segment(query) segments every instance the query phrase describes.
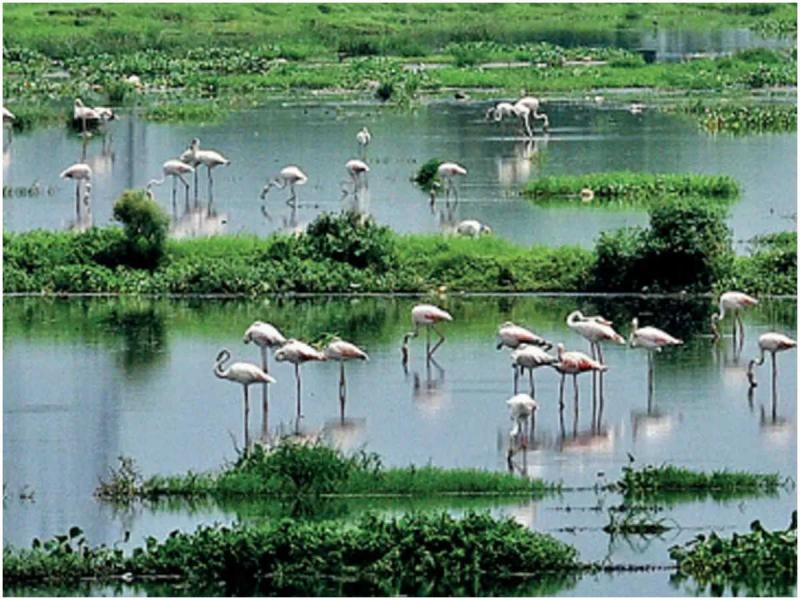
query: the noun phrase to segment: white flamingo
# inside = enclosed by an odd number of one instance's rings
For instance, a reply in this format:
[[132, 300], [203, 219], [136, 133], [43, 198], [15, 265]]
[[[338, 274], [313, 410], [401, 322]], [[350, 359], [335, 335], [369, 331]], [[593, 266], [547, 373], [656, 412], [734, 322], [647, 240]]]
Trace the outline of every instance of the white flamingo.
[[180, 180], [185, 189], [185, 201], [188, 207], [189, 199], [189, 190], [190, 184], [183, 176], [195, 172], [195, 168], [188, 164], [178, 159], [171, 159], [163, 163], [162, 168], [162, 175], [161, 179], [153, 179], [148, 182], [147, 189], [149, 189], [153, 186], [159, 186], [165, 183], [167, 177], [171, 177], [173, 182], [172, 191], [172, 200], [173, 210], [176, 210], [176, 193], [177, 181]]
[[491, 234], [492, 230], [490, 226], [484, 224], [477, 220], [471, 219], [463, 220], [456, 224], [455, 228], [455, 232], [459, 235], [471, 237], [478, 237], [482, 234]]
[[[194, 138], [191, 142], [189, 148], [181, 155], [180, 160], [196, 168], [201, 165], [206, 166], [208, 174], [208, 184], [209, 198], [213, 197], [213, 182], [212, 169], [221, 166], [225, 166], [230, 165], [231, 161], [218, 152], [211, 150], [200, 150], [200, 139]], [[195, 199], [197, 196], [197, 173], [195, 170]]]
[[530, 391], [531, 395], [535, 395], [534, 378], [533, 370], [545, 366], [555, 367], [559, 360], [550, 354], [545, 350], [537, 345], [520, 344], [510, 355], [514, 372], [514, 379], [513, 384], [514, 394], [518, 389], [518, 382], [519, 374], [528, 369], [529, 375]]
[[443, 183], [445, 187], [446, 199], [448, 201], [451, 192], [454, 194], [456, 203], [458, 201], [458, 190], [453, 178], [457, 176], [467, 176], [467, 171], [465, 167], [453, 162], [442, 162], [437, 169], [437, 176]]
[[100, 119], [100, 116], [94, 108], [85, 106], [83, 102], [80, 98], [75, 98], [73, 106], [73, 121], [81, 123], [83, 133], [85, 134], [89, 123], [93, 125], [99, 123]]
[[[510, 410], [513, 426], [510, 432], [510, 437], [512, 441], [521, 436], [523, 441], [522, 446], [527, 449], [528, 439], [532, 438], [535, 428], [535, 414], [538, 409], [538, 405], [534, 398], [527, 394], [516, 394], [506, 401], [506, 403]], [[509, 457], [512, 453], [511, 446], [509, 449]]]
[[72, 165], [60, 173], [59, 177], [62, 178], [73, 179], [76, 183], [76, 212], [80, 211], [81, 192], [80, 192], [82, 183], [87, 183], [91, 181], [92, 174], [92, 170], [90, 166], [84, 163], [77, 163]]
[[277, 381], [254, 364], [239, 362], [235, 362], [225, 369], [224, 365], [231, 357], [230, 351], [226, 349], [222, 349], [217, 356], [214, 367], [214, 374], [221, 379], [226, 379], [243, 385], [244, 401], [244, 428], [245, 452], [249, 447], [249, 434], [248, 430], [249, 412], [249, 385], [261, 383], [266, 384], [274, 383]]
[[297, 426], [299, 429], [299, 422], [302, 417], [301, 402], [301, 375], [300, 368], [303, 363], [311, 361], [322, 361], [326, 360], [325, 355], [311, 346], [301, 341], [294, 339], [288, 339], [275, 353], [275, 359], [279, 362], [289, 362], [294, 365], [297, 388], [296, 408]]
[[356, 139], [360, 149], [361, 157], [366, 155], [367, 146], [371, 143], [372, 136], [367, 127], [363, 127], [356, 135]]
[[711, 320], [712, 335], [716, 341], [721, 337], [718, 328], [717, 323], [723, 319], [727, 313], [731, 313], [733, 322], [732, 334], [735, 340], [737, 331], [737, 323], [741, 334], [742, 341], [744, 338], [744, 326], [739, 312], [750, 307], [758, 305], [758, 300], [744, 293], [736, 291], [728, 291], [721, 295], [719, 301], [719, 312], [712, 315]]
[[575, 351], [566, 352], [563, 343], [557, 345], [558, 351], [558, 363], [554, 366], [562, 375], [560, 387], [559, 400], [559, 405], [562, 410], [564, 406], [563, 398], [565, 379], [568, 374], [573, 376], [573, 380], [575, 404], [576, 410], [578, 406], [579, 394], [577, 380], [577, 376], [582, 373], [589, 372], [605, 372], [609, 368], [583, 353]]
[[[415, 329], [404, 336], [402, 348], [403, 362], [404, 366], [408, 361], [408, 341], [410, 337], [417, 337], [421, 326], [426, 326], [426, 351], [427, 359], [430, 360], [435, 352], [445, 340], [445, 336], [435, 327], [438, 323], [443, 322], [452, 321], [453, 317], [447, 312], [433, 305], [427, 304], [421, 304], [413, 307], [411, 312], [412, 322]], [[430, 347], [430, 334], [431, 330], [435, 331], [440, 338], [433, 348]]]
[[777, 376], [776, 353], [792, 349], [797, 346], [797, 342], [793, 339], [783, 334], [774, 332], [770, 332], [760, 335], [758, 343], [760, 350], [760, 355], [758, 359], [752, 359], [749, 364], [747, 374], [751, 388], [757, 386], [755, 378], [754, 367], [763, 365], [765, 361], [765, 353], [770, 352], [772, 361], [772, 379], [774, 384]]
[[523, 344], [542, 346], [549, 350], [552, 346], [548, 341], [528, 329], [513, 323], [508, 320], [499, 327], [497, 334], [498, 341], [497, 348], [499, 350], [504, 346], [514, 349]]
[[[543, 131], [547, 131], [549, 127], [549, 119], [547, 115], [539, 112], [541, 104], [539, 99], [531, 96], [525, 96], [517, 101], [514, 106], [519, 107], [525, 106], [530, 112], [528, 119], [528, 127], [532, 129], [530, 122], [530, 118], [537, 120], [541, 120], [543, 123]], [[521, 109], [517, 108], [518, 112]]]
[[367, 353], [357, 346], [338, 337], [334, 337], [324, 350], [324, 354], [327, 360], [339, 361], [340, 365], [339, 395], [340, 405], [340, 417], [344, 420], [344, 415], [346, 396], [345, 362], [351, 360], [360, 360], [367, 361], [368, 357]]
[[[353, 187], [353, 194], [362, 186], [366, 189], [368, 187], [367, 174], [370, 170], [369, 166], [364, 161], [357, 159], [351, 159], [345, 163], [345, 168], [351, 180]], [[348, 191], [344, 188], [343, 188], [345, 195]]]
[[[285, 343], [286, 339], [283, 335], [277, 328], [270, 324], [259, 321], [254, 321], [244, 333], [243, 340], [245, 344], [253, 343], [259, 347], [261, 355], [261, 369], [269, 375], [268, 350], [277, 348]], [[265, 435], [267, 430], [269, 402], [268, 386], [265, 385], [262, 394], [262, 404], [264, 431]]]
[[307, 176], [298, 166], [290, 165], [281, 169], [280, 174], [262, 188], [261, 199], [264, 199], [272, 187], [277, 187], [281, 190], [287, 186], [290, 188], [290, 195], [286, 202], [290, 205], [296, 204], [297, 196], [295, 186], [300, 185], [304, 185], [308, 180]]
[[629, 337], [629, 343], [631, 347], [640, 347], [647, 350], [648, 360], [648, 391], [652, 394], [653, 380], [653, 352], [661, 352], [662, 348], [669, 346], [682, 345], [683, 341], [674, 337], [660, 329], [650, 326], [640, 328], [638, 318], [632, 318], [632, 330]]

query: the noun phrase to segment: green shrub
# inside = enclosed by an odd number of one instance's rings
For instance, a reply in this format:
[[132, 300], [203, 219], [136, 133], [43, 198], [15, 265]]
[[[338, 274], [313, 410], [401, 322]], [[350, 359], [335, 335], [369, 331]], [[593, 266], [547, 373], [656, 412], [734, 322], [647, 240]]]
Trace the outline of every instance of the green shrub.
[[309, 225], [305, 234], [300, 237], [309, 257], [318, 258], [325, 258], [338, 262], [343, 262], [360, 269], [368, 268], [378, 271], [384, 271], [394, 266], [396, 255], [394, 236], [390, 227], [377, 225], [373, 218], [362, 215], [354, 211], [349, 211], [339, 214], [323, 213]]
[[113, 209], [113, 217], [124, 225], [125, 239], [122, 249], [123, 253], [121, 263], [135, 268], [156, 269], [164, 254], [169, 223], [169, 219], [157, 203], [150, 199], [145, 192], [137, 190], [126, 190], [116, 202]]
[[423, 189], [428, 190], [433, 186], [437, 179], [437, 173], [438, 167], [442, 164], [442, 160], [438, 158], [431, 158], [420, 167], [414, 177], [413, 181]]

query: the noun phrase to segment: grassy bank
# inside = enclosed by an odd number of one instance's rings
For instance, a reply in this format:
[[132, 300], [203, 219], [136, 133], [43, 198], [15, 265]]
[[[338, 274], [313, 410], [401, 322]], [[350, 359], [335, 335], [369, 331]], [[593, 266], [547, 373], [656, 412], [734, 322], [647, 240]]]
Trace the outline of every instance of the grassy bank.
[[471, 469], [446, 469], [430, 466], [421, 467], [385, 468], [376, 455], [361, 453], [348, 457], [337, 451], [321, 445], [305, 445], [286, 441], [270, 452], [257, 447], [247, 456], [243, 456], [234, 464], [216, 473], [158, 476], [142, 481], [131, 462], [123, 462], [119, 469], [113, 470], [110, 477], [99, 486], [96, 496], [111, 501], [122, 501], [134, 498], [185, 497], [264, 497], [296, 499], [302, 497], [373, 496], [498, 495], [524, 495], [556, 489], [556, 486], [507, 474]]
[[647, 466], [639, 469], [631, 467], [623, 467], [623, 477], [616, 483], [616, 487], [626, 496], [634, 497], [651, 496], [668, 493], [683, 492], [704, 493], [725, 495], [731, 493], [747, 493], [754, 494], [774, 492], [786, 484], [778, 474], [761, 474], [723, 470], [709, 473], [671, 465]]
[[651, 228], [603, 233], [594, 251], [575, 247], [523, 247], [488, 235], [478, 239], [424, 235], [403, 236], [352, 213], [321, 215], [302, 236], [230, 236], [166, 242], [152, 258], [130, 253], [153, 242], [127, 239], [125, 231], [117, 228], [95, 228], [83, 233], [37, 231], [4, 235], [4, 291], [37, 293], [222, 294], [249, 296], [297, 292], [427, 292], [441, 288], [479, 292], [686, 291], [706, 292], [733, 282], [752, 293], [795, 294], [796, 273], [795, 233], [764, 237], [756, 243], [750, 257], [734, 257], [724, 209], [702, 202], [672, 200], [651, 207]]
[[77, 527], [68, 535], [25, 549], [4, 547], [3, 572], [5, 585], [51, 581], [77, 581], [83, 578], [106, 579], [128, 573], [128, 578], [167, 577], [186, 583], [193, 592], [205, 595], [337, 595], [343, 592], [349, 595], [431, 595], [476, 594], [503, 589], [518, 582], [520, 573], [530, 578], [567, 573], [579, 569], [576, 549], [547, 535], [533, 532], [511, 520], [496, 520], [489, 516], [471, 513], [458, 520], [445, 514], [410, 515], [388, 521], [367, 515], [352, 523], [333, 522], [313, 523], [285, 520], [265, 526], [202, 527], [192, 533], [175, 532], [161, 542], [151, 538], [129, 556], [107, 547], [90, 548]]
[[678, 582], [690, 578], [698, 583], [701, 591], [709, 590], [712, 595], [719, 596], [727, 591], [735, 595], [760, 596], [790, 596], [797, 584], [797, 514], [795, 510], [789, 527], [785, 530], [767, 531], [759, 521], [752, 522], [749, 534], [733, 534], [731, 538], [722, 538], [713, 532], [708, 535], [700, 535], [690, 542], [682, 546], [675, 546], [670, 549], [670, 557], [677, 562], [678, 572], [675, 578]]
[[[739, 195], [739, 186], [732, 177], [695, 174], [667, 174], [624, 172], [606, 172], [577, 175], [544, 176], [531, 181], [524, 187], [523, 194], [535, 200], [566, 199], [587, 202], [598, 201], [655, 202], [670, 197], [700, 197], [717, 200], [731, 199]], [[586, 196], [591, 190], [591, 198]]]

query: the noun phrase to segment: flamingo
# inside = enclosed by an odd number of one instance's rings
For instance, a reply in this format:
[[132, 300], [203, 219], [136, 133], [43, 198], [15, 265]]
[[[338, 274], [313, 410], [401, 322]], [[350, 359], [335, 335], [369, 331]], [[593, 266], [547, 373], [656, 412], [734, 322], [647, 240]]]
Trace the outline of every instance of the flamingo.
[[81, 196], [80, 191], [82, 182], [90, 182], [92, 175], [92, 170], [90, 166], [84, 163], [77, 163], [72, 165], [60, 173], [59, 177], [64, 178], [73, 179], [76, 183], [76, 212], [80, 212], [80, 204]]
[[289, 186], [291, 192], [286, 204], [292, 205], [296, 203], [297, 197], [295, 189], [295, 185], [304, 185], [308, 180], [307, 176], [298, 166], [290, 165], [281, 169], [280, 173], [262, 189], [261, 195], [261, 199], [264, 199], [269, 191], [273, 186], [282, 189]]
[[683, 341], [670, 335], [662, 330], [651, 326], [639, 327], [638, 318], [632, 318], [632, 330], [629, 337], [629, 343], [631, 347], [641, 347], [648, 351], [648, 391], [652, 394], [653, 378], [653, 352], [660, 352], [663, 347], [669, 346], [682, 345]]
[[744, 293], [736, 291], [728, 291], [721, 295], [719, 301], [719, 312], [712, 315], [711, 320], [712, 335], [716, 341], [721, 337], [716, 323], [724, 319], [726, 313], [732, 313], [733, 321], [732, 335], [735, 341], [737, 328], [737, 322], [741, 333], [742, 341], [744, 338], [744, 327], [739, 312], [747, 308], [758, 305], [758, 300]]
[[85, 134], [87, 130], [87, 123], [91, 122], [93, 124], [100, 122], [100, 114], [93, 108], [85, 106], [80, 98], [76, 98], [74, 101], [73, 110], [73, 122], [77, 122], [80, 121], [82, 126], [82, 132]]
[[346, 393], [345, 362], [351, 360], [361, 360], [368, 361], [368, 356], [362, 349], [351, 343], [343, 340], [335, 336], [325, 349], [324, 354], [327, 360], [334, 360], [340, 362], [339, 400], [340, 398], [340, 415], [343, 421], [344, 415]]
[[277, 381], [254, 364], [241, 362], [236, 362], [232, 364], [226, 369], [224, 365], [231, 357], [230, 351], [223, 348], [218, 354], [215, 361], [214, 370], [216, 377], [238, 383], [243, 386], [244, 400], [244, 428], [245, 452], [249, 447], [249, 435], [248, 431], [249, 409], [249, 386], [256, 383], [262, 383], [267, 384], [274, 383]]
[[[261, 356], [261, 367], [264, 372], [269, 374], [268, 356], [268, 349], [273, 349], [282, 345], [287, 341], [283, 335], [277, 328], [270, 324], [259, 321], [254, 321], [244, 333], [243, 340], [245, 344], [253, 343], [260, 348]], [[268, 419], [268, 405], [269, 399], [268, 386], [264, 385], [262, 394], [263, 428], [266, 435]]]
[[749, 382], [751, 388], [756, 387], [757, 383], [755, 379], [754, 367], [764, 365], [766, 352], [771, 353], [772, 365], [772, 371], [773, 387], [777, 376], [776, 353], [788, 350], [797, 347], [797, 341], [785, 335], [774, 332], [770, 332], [761, 335], [758, 340], [758, 344], [760, 349], [760, 355], [758, 359], [752, 359], [749, 364], [747, 373]]
[[584, 316], [581, 311], [576, 310], [569, 314], [566, 321], [568, 327], [589, 341], [592, 354], [602, 363], [603, 357], [600, 344], [604, 342], [616, 342], [624, 345], [627, 341], [611, 327], [611, 322], [599, 316]]
[[[181, 156], [180, 160], [195, 167], [202, 165], [207, 166], [208, 176], [208, 182], [209, 198], [213, 197], [213, 184], [212, 169], [220, 165], [225, 166], [229, 165], [231, 161], [218, 152], [211, 150], [200, 150], [200, 140], [197, 138], [193, 138], [189, 147]], [[197, 174], [195, 170], [195, 196], [197, 193]], [[189, 160], [184, 160], [185, 156]]]
[[297, 427], [299, 427], [299, 421], [302, 417], [301, 406], [301, 375], [300, 368], [303, 363], [311, 361], [323, 361], [327, 359], [324, 354], [304, 342], [294, 339], [288, 339], [275, 353], [275, 359], [279, 362], [289, 362], [295, 365], [295, 374], [297, 386], [297, 396], [296, 403]]
[[539, 99], [531, 96], [525, 96], [517, 101], [514, 106], [517, 107], [526, 107], [530, 112], [528, 119], [528, 126], [530, 126], [529, 118], [531, 117], [534, 119], [543, 121], [543, 131], [547, 131], [549, 127], [549, 119], [547, 115], [539, 112], [541, 104]]
[[[356, 159], [351, 159], [345, 164], [345, 168], [352, 181], [354, 194], [362, 185], [366, 188], [368, 187], [366, 175], [370, 170], [368, 165], [364, 161]], [[348, 192], [343, 188], [344, 194]]]
[[189, 182], [184, 179], [183, 175], [195, 172], [195, 168], [188, 164], [178, 159], [171, 159], [163, 163], [162, 168], [162, 179], [151, 179], [147, 185], [147, 189], [164, 184], [167, 177], [172, 177], [173, 182], [172, 193], [172, 198], [173, 210], [175, 210], [177, 180], [181, 181], [185, 188], [185, 200], [188, 207], [189, 201]]
[[507, 102], [500, 102], [488, 109], [485, 114], [486, 120], [494, 120], [495, 122], [499, 122], [504, 118], [510, 116], [517, 116], [513, 103]]
[[549, 354], [547, 351], [536, 345], [531, 345], [524, 343], [518, 346], [511, 354], [512, 366], [514, 369], [514, 392], [517, 393], [519, 374], [528, 368], [531, 395], [535, 394], [533, 371], [538, 368], [546, 366], [554, 367], [558, 363], [558, 359]]
[[562, 375], [560, 387], [559, 405], [562, 410], [564, 406], [563, 397], [565, 378], [567, 374], [573, 375], [573, 382], [575, 397], [575, 408], [578, 408], [579, 393], [577, 383], [577, 376], [582, 373], [589, 372], [604, 372], [608, 370], [607, 366], [591, 358], [583, 353], [575, 351], [566, 352], [563, 343], [557, 344], [558, 352], [558, 362], [554, 366]]
[[456, 224], [455, 230], [457, 234], [472, 237], [478, 237], [482, 234], [491, 234], [492, 230], [491, 227], [476, 220], [472, 219], [466, 219], [468, 220], [463, 220]]
[[453, 162], [442, 162], [437, 169], [437, 176], [445, 183], [446, 200], [449, 200], [450, 193], [453, 192], [456, 203], [458, 200], [458, 193], [457, 186], [454, 184], [453, 177], [458, 176], [467, 176], [467, 170], [462, 166]]
[[[538, 408], [538, 404], [533, 397], [527, 394], [516, 394], [506, 401], [511, 413], [511, 419], [514, 424], [510, 432], [510, 437], [512, 440], [522, 434], [523, 440], [523, 448], [527, 447], [528, 438], [533, 436], [535, 425], [535, 415]], [[509, 447], [509, 459], [513, 450]], [[525, 425], [528, 425], [528, 433], [525, 432]]]
[[372, 136], [367, 127], [363, 127], [356, 135], [356, 139], [360, 149], [361, 157], [366, 155], [367, 146], [371, 143]]
[[497, 335], [498, 340], [497, 349], [499, 350], [504, 346], [514, 349], [523, 344], [542, 346], [549, 350], [552, 346], [548, 341], [529, 330], [512, 322], [508, 321], [500, 326]]
[[[403, 360], [404, 366], [408, 361], [408, 338], [419, 336], [419, 330], [420, 326], [425, 326], [427, 334], [426, 345], [426, 351], [428, 360], [430, 360], [435, 352], [445, 340], [445, 336], [435, 327], [437, 323], [448, 321], [452, 321], [453, 317], [447, 312], [433, 305], [427, 304], [420, 304], [413, 307], [411, 312], [412, 322], [415, 329], [404, 336], [402, 348]], [[436, 344], [431, 350], [430, 343], [430, 336], [431, 328], [438, 334], [440, 338]]]

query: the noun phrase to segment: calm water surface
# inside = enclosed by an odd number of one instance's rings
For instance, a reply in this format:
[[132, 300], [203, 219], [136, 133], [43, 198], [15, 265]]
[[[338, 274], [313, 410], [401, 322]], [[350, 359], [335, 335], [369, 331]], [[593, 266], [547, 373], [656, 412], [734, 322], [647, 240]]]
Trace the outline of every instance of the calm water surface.
[[[215, 169], [214, 198], [209, 210], [205, 169], [200, 176], [201, 209], [185, 213], [182, 201], [174, 217], [173, 236], [247, 232], [262, 235], [303, 226], [321, 212], [357, 207], [401, 232], [449, 231], [461, 219], [476, 218], [491, 225], [497, 235], [522, 243], [591, 245], [601, 231], [622, 226], [647, 224], [647, 212], [641, 207], [602, 208], [582, 206], [535, 205], [517, 195], [524, 182], [545, 175], [614, 170], [726, 174], [738, 179], [743, 189], [742, 198], [732, 206], [730, 221], [737, 240], [794, 227], [796, 192], [796, 135], [711, 136], [699, 130], [693, 121], [652, 111], [632, 116], [621, 106], [589, 106], [571, 103], [546, 103], [553, 129], [530, 143], [523, 142], [511, 122], [500, 125], [483, 121], [486, 103], [437, 103], [425, 105], [413, 112], [398, 112], [364, 104], [272, 105], [261, 109], [233, 114], [220, 124], [172, 125], [150, 123], [128, 114], [110, 126], [111, 138], [90, 140], [85, 157], [94, 170], [91, 218], [83, 217], [81, 226], [108, 224], [114, 199], [126, 188], [142, 187], [152, 178], [160, 177], [162, 162], [179, 154], [196, 135], [204, 147], [219, 150], [233, 161], [229, 167]], [[74, 185], [58, 178], [58, 172], [82, 158], [82, 144], [76, 135], [61, 127], [16, 136], [4, 153], [4, 185], [27, 188], [36, 181], [51, 195], [3, 198], [4, 230], [61, 229], [75, 226]], [[426, 195], [412, 184], [409, 177], [430, 157], [459, 161], [470, 171], [461, 185], [461, 202], [448, 210], [441, 202], [432, 212]], [[375, 136], [366, 156], [371, 168], [368, 191], [342, 199], [341, 183], [346, 177], [343, 164], [358, 153], [354, 134], [366, 124]], [[300, 164], [311, 180], [297, 190], [303, 206], [293, 212], [283, 201], [289, 194], [277, 189], [269, 194], [264, 215], [258, 192], [286, 164]], [[171, 212], [171, 183], [155, 189], [160, 203]]]
[[[213, 469], [235, 457], [232, 438], [242, 443], [241, 387], [215, 378], [210, 367], [220, 347], [230, 347], [236, 359], [258, 361], [258, 351], [241, 343], [242, 331], [256, 318], [271, 320], [290, 335], [309, 339], [333, 331], [366, 347], [371, 361], [348, 367], [349, 394], [344, 425], [339, 421], [336, 364], [310, 364], [303, 368], [305, 432], [314, 433], [348, 451], [362, 448], [379, 453], [388, 465], [425, 464], [504, 470], [509, 417], [504, 401], [512, 394], [508, 352], [494, 350], [495, 327], [507, 318], [527, 324], [548, 338], [586, 352], [586, 343], [566, 328], [563, 317], [574, 307], [611, 316], [625, 335], [632, 315], [684, 337], [686, 345], [656, 357], [654, 398], [647, 399], [645, 353], [622, 347], [606, 348], [607, 374], [602, 415], [593, 419], [591, 381], [582, 379], [580, 412], [575, 420], [569, 382], [563, 426], [557, 408], [559, 376], [550, 371], [536, 374], [538, 413], [533, 450], [514, 459], [518, 470], [573, 487], [616, 480], [631, 453], [640, 464], [674, 463], [701, 469], [743, 469], [794, 476], [796, 469], [796, 372], [792, 353], [780, 357], [778, 384], [773, 397], [767, 367], [760, 372], [761, 385], [750, 395], [744, 374], [760, 333], [770, 330], [793, 332], [797, 324], [794, 301], [767, 300], [745, 316], [746, 340], [740, 354], [728, 336], [716, 347], [705, 333], [711, 308], [709, 300], [509, 297], [453, 298], [439, 300], [455, 317], [435, 363], [426, 367], [421, 341], [413, 341], [408, 374], [400, 365], [399, 340], [408, 327], [411, 299], [373, 298], [243, 302], [194, 301], [5, 299], [4, 306], [4, 470], [7, 495], [4, 508], [4, 542], [24, 545], [80, 525], [92, 543], [114, 543], [131, 531], [130, 545], [140, 545], [147, 534], [162, 537], [174, 529], [192, 530], [201, 523], [272, 518], [283, 509], [257, 504], [141, 505], [119, 510], [91, 498], [98, 480], [121, 455], [134, 457], [145, 475]], [[431, 504], [457, 513], [468, 508], [488, 508], [577, 545], [584, 560], [667, 564], [667, 547], [692, 538], [700, 529], [743, 530], [757, 517], [770, 527], [784, 527], [796, 503], [792, 489], [771, 497], [677, 503], [666, 513], [686, 529], [648, 540], [611, 539], [599, 529], [607, 522], [606, 509], [621, 501], [615, 494], [577, 491], [546, 499]], [[667, 572], [585, 577], [560, 592], [575, 595], [618, 593], [620, 581], [631, 581], [639, 594], [693, 594], [692, 586], [671, 584]], [[275, 365], [269, 428], [291, 430], [294, 407], [294, 373], [287, 365]], [[391, 512], [409, 509], [407, 502], [357, 503], [335, 509], [347, 517], [368, 507]], [[249, 429], [257, 437], [261, 427], [260, 403], [256, 401]], [[22, 490], [34, 491], [33, 501], [18, 499]]]

